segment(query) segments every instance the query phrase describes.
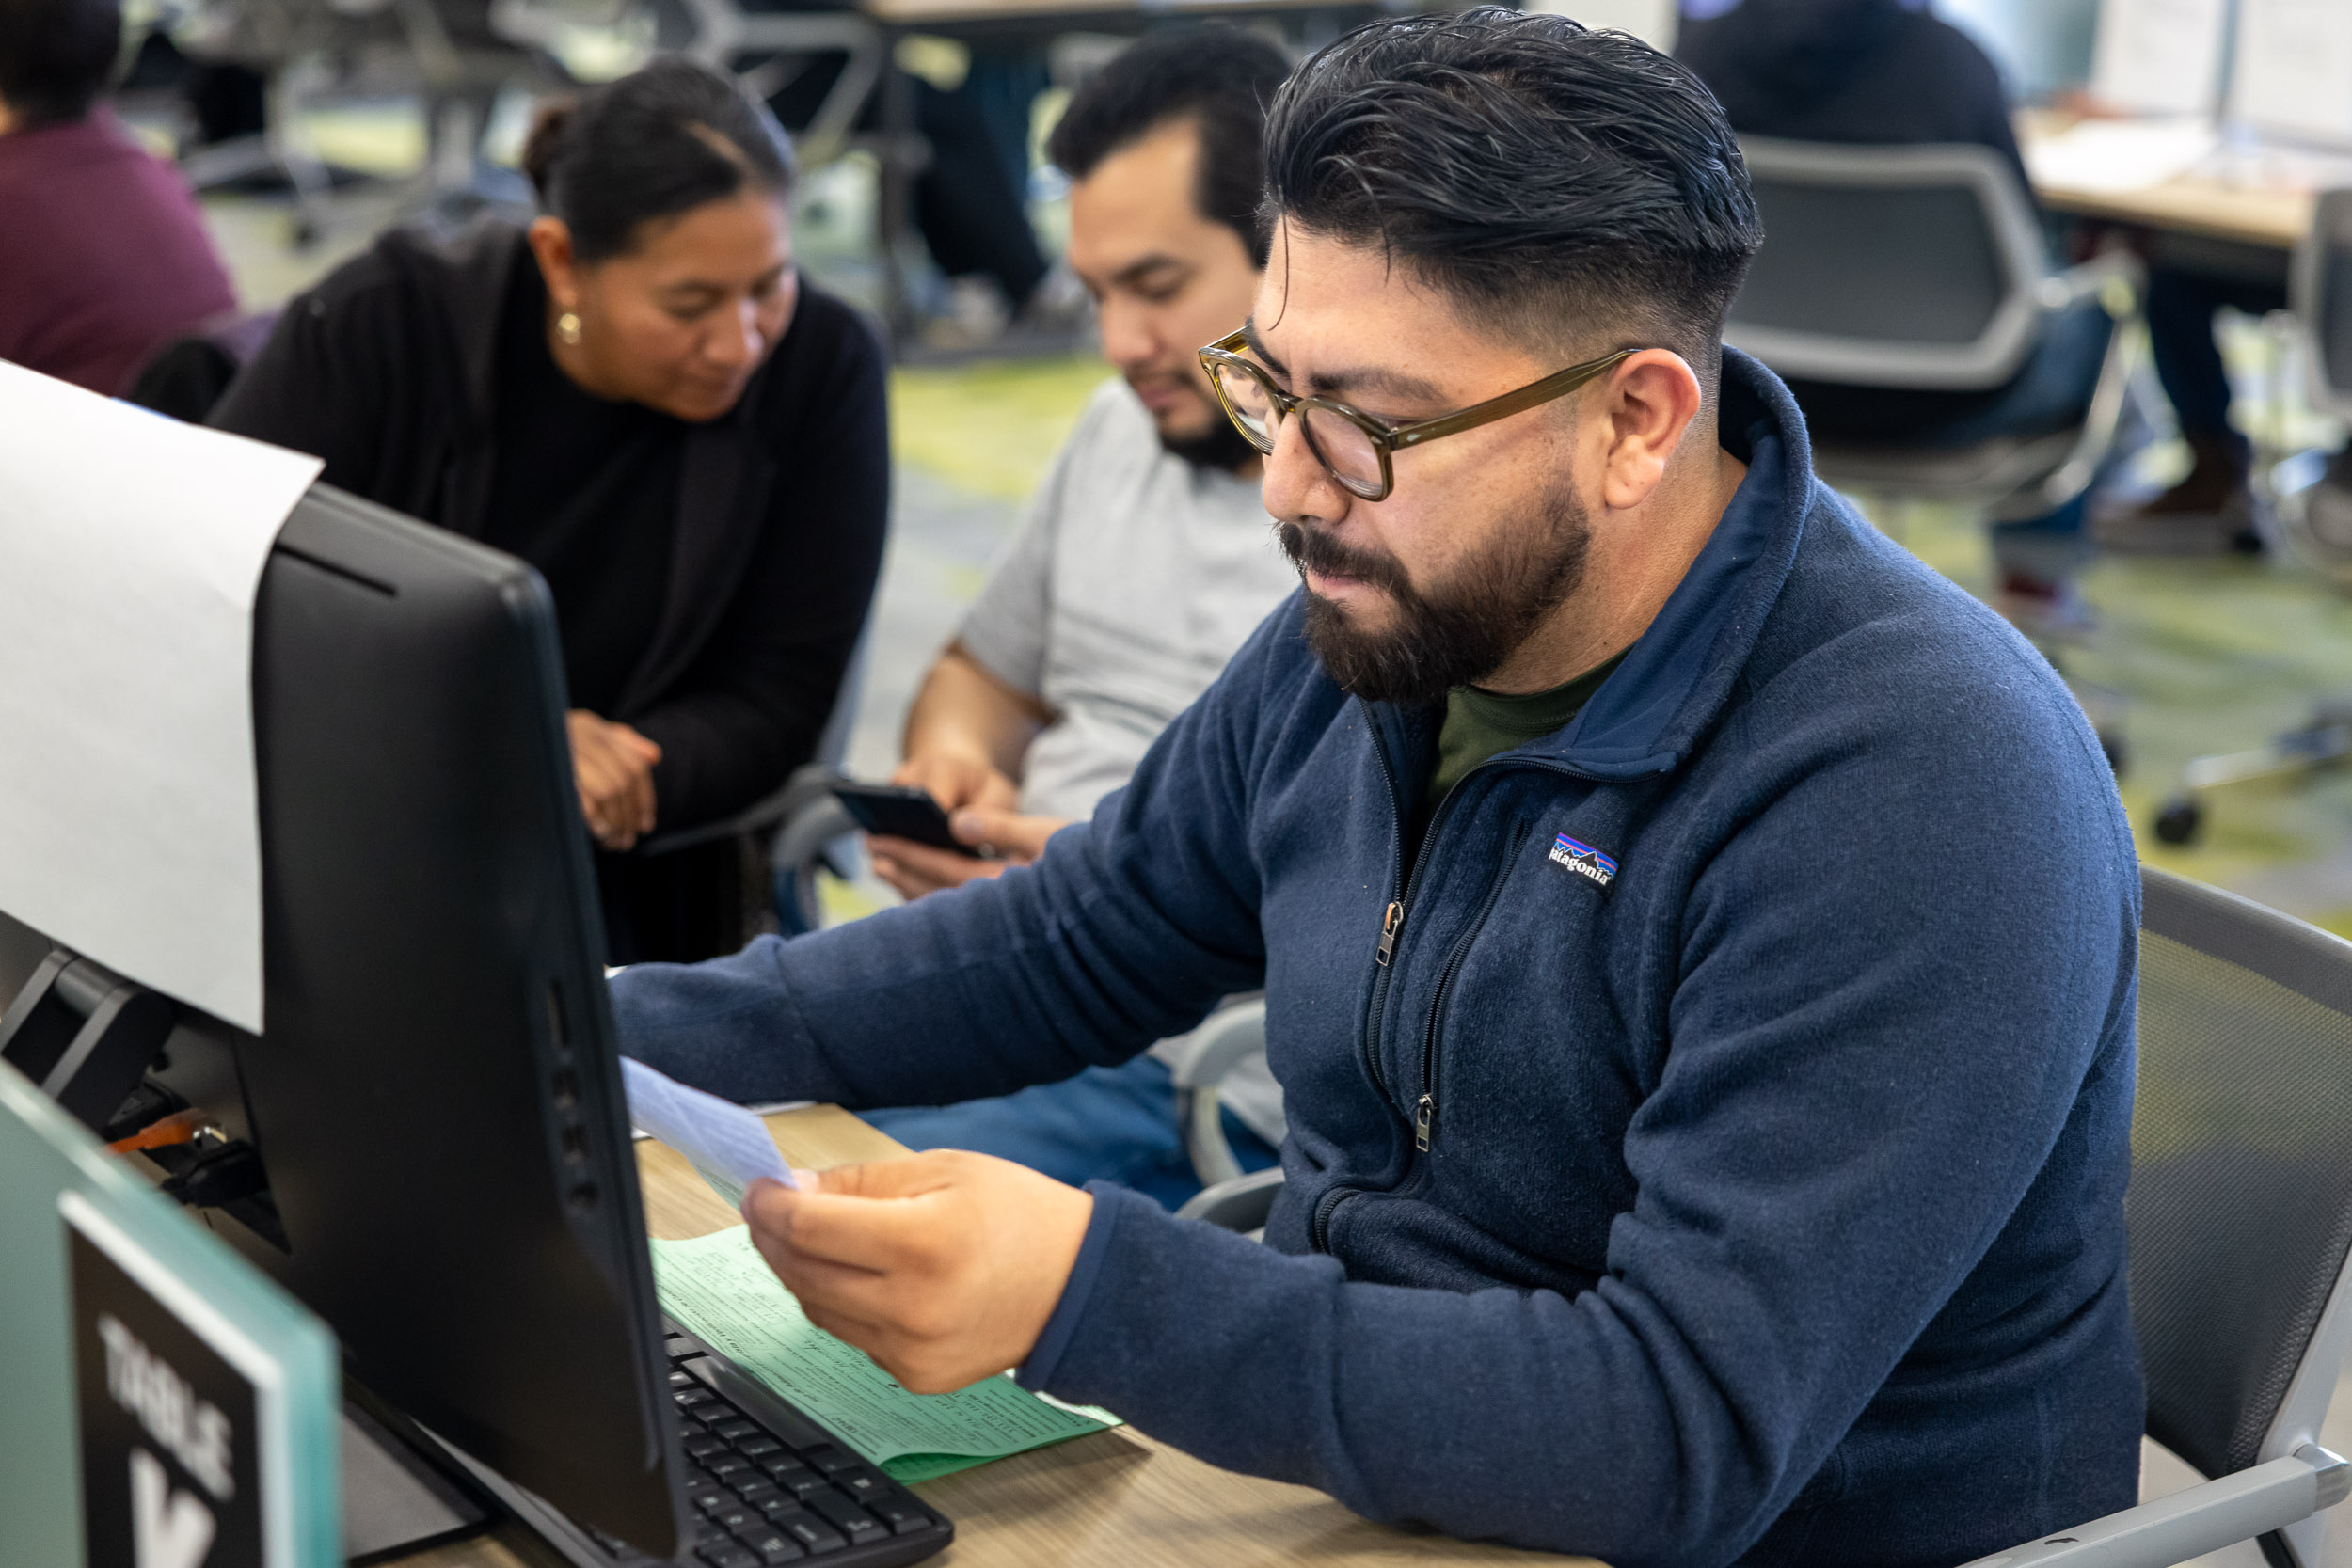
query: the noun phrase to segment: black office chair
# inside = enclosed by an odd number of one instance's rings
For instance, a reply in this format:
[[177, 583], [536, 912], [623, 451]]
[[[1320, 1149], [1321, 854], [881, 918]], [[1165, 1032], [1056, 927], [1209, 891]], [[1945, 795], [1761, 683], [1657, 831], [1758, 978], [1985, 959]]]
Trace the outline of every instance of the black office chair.
[[2131, 1302], [2148, 1384], [2147, 1434], [2210, 1479], [2184, 1491], [1982, 1560], [1974, 1568], [2159, 1568], [2256, 1537], [2271, 1568], [2319, 1568], [2321, 1523], [2314, 1515], [2352, 1492], [2352, 1466], [2317, 1444], [2352, 1328], [2344, 1275], [2352, 1224], [2352, 944], [2257, 904], [2153, 868], [2145, 868], [2138, 1013], [2139, 1072], [2129, 1197]]
[[[2209, 1479], [2184, 1491], [1979, 1560], [1967, 1568], [2162, 1568], [2256, 1537], [2271, 1568], [2320, 1568], [2320, 1513], [2352, 1493], [2352, 1467], [2317, 1441], [2352, 1333], [2352, 1295], [2344, 1282], [2352, 1228], [2352, 944], [2248, 900], [2146, 866], [2138, 992], [2138, 1079], [2127, 1212], [2131, 1306], [2147, 1378], [2147, 1434]], [[1179, 1212], [1239, 1231], [1260, 1229], [1282, 1183], [1279, 1168], [1211, 1187]]]
[[2079, 419], [2060, 429], [2000, 435], [1965, 446], [1840, 440], [1835, 432], [1815, 432], [1815, 467], [1825, 482], [1841, 488], [1984, 504], [1994, 521], [2036, 517], [2086, 492], [2116, 440], [2130, 370], [2129, 335], [2120, 328], [2137, 308], [2137, 262], [2118, 252], [2052, 274], [2033, 206], [2008, 163], [1991, 149], [1975, 145], [1852, 146], [1752, 137], [1740, 140], [1767, 235], [1726, 325], [1724, 338], [1789, 380], [1911, 392], [1991, 393], [2018, 374], [2056, 318], [2095, 299], [2111, 318], [2106, 356]]

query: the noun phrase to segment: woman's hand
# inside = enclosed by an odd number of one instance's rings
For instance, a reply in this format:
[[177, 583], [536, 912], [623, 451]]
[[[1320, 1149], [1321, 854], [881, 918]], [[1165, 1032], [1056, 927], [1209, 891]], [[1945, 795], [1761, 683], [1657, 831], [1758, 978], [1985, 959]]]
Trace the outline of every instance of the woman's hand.
[[640, 837], [652, 832], [656, 819], [656, 798], [651, 773], [662, 753], [659, 745], [626, 724], [611, 721], [586, 710], [571, 710], [565, 717], [583, 815], [593, 836], [601, 847], [617, 852], [631, 848]]

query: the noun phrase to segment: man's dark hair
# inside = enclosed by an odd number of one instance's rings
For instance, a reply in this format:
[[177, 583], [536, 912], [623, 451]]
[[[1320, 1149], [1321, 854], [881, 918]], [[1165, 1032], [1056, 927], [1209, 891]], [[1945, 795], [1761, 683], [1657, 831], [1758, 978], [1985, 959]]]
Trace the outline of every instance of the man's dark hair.
[[1190, 118], [1199, 127], [1200, 151], [1195, 204], [1201, 216], [1233, 229], [1261, 267], [1266, 260], [1266, 241], [1258, 217], [1263, 191], [1263, 134], [1267, 104], [1290, 72], [1290, 61], [1278, 47], [1248, 33], [1220, 26], [1152, 34], [1126, 49], [1079, 87], [1047, 141], [1049, 160], [1073, 180], [1084, 180], [1104, 160], [1171, 121]]
[[1690, 70], [1624, 33], [1590, 30], [1565, 17], [1487, 8], [1377, 22], [1345, 35], [1303, 64], [1274, 101], [1266, 129], [1268, 217], [1345, 244], [1378, 245], [1450, 297], [1474, 322], [1511, 339], [1565, 347], [1667, 346], [1681, 354], [1710, 388], [1720, 367], [1720, 328], [1762, 236], [1743, 160], [1719, 105]]
[[84, 119], [111, 79], [120, 48], [121, 23], [119, 0], [0, 0], [0, 100], [21, 128]]
[[685, 59], [670, 58], [538, 111], [520, 160], [547, 213], [564, 220], [577, 259], [591, 263], [633, 250], [644, 224], [753, 189], [782, 195], [789, 189], [792, 168], [788, 145], [772, 118], [745, 96], [731, 79]]

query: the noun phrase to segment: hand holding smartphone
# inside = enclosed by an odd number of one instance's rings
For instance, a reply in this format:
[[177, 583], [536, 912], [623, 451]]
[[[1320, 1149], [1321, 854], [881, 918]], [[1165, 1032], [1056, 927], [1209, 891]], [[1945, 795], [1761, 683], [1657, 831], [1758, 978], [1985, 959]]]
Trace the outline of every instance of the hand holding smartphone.
[[931, 795], [918, 786], [845, 782], [832, 785], [832, 791], [852, 817], [868, 833], [897, 837], [967, 857], [983, 858], [953, 835], [947, 816]]

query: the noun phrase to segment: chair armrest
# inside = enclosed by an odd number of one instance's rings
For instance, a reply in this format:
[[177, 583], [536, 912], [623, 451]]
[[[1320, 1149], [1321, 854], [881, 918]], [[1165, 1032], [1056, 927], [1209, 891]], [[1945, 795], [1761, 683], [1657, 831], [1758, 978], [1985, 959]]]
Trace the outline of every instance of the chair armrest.
[[829, 846], [841, 835], [858, 831], [858, 825], [839, 800], [829, 794], [804, 802], [784, 822], [777, 834], [771, 854], [771, 865], [775, 871], [792, 873], [812, 865]]
[[[2145, 269], [2138, 258], [2127, 251], [2110, 249], [2044, 278], [2037, 289], [2037, 300], [2045, 313], [2060, 313], [2085, 301], [2104, 295], [2111, 284], [2121, 282], [2130, 289], [2135, 308], [2143, 292]], [[2112, 312], [2120, 316], [2132, 313], [2128, 309]]]
[[1191, 1198], [1177, 1211], [1176, 1218], [1199, 1220], [1245, 1234], [1262, 1230], [1285, 1178], [1282, 1168], [1277, 1165], [1215, 1184]]
[[830, 785], [842, 775], [821, 764], [808, 764], [795, 770], [781, 786], [729, 817], [688, 829], [660, 834], [641, 844], [635, 852], [642, 856], [657, 856], [703, 844], [752, 834], [781, 822], [812, 804], [831, 801]]
[[1222, 1004], [1204, 1022], [1174, 1043], [1167, 1057], [1174, 1085], [1179, 1090], [1215, 1088], [1240, 1062], [1264, 1047], [1265, 1006], [1263, 995]]
[[1265, 1006], [1263, 994], [1223, 1004], [1191, 1033], [1171, 1042], [1162, 1057], [1169, 1066], [1179, 1125], [1183, 1130], [1189, 1160], [1205, 1187], [1216, 1188], [1241, 1176], [1241, 1168], [1224, 1134], [1217, 1086], [1241, 1062], [1264, 1050]]
[[2315, 1444], [2306, 1444], [2289, 1455], [2071, 1528], [2042, 1540], [1976, 1560], [1969, 1568], [2165, 1568], [2295, 1523], [2343, 1499], [2352, 1488], [2352, 1465]]

